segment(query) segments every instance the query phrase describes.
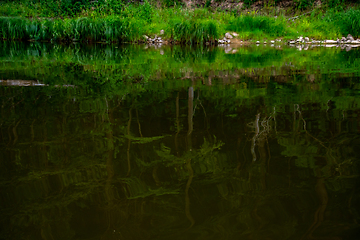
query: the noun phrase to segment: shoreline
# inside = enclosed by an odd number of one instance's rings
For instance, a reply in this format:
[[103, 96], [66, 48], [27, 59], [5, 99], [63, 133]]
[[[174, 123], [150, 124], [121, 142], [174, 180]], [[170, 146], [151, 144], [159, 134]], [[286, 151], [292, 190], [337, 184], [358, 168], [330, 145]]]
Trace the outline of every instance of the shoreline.
[[[60, 18], [18, 17], [10, 17], [0, 16], [0, 39], [10, 41], [18, 40], [46, 42], [77, 42], [92, 43], [96, 42], [107, 43], [140, 43], [157, 41], [166, 44], [213, 45], [226, 44], [231, 42], [244, 45], [276, 41], [288, 42], [290, 44], [298, 44], [297, 38], [304, 36], [306, 42], [313, 44], [323, 44], [328, 43], [335, 44], [350, 34], [355, 37], [360, 37], [360, 9], [352, 8], [337, 10], [330, 9], [324, 10], [314, 9], [310, 12], [291, 17], [283, 15], [264, 15], [254, 12], [236, 15], [224, 12], [213, 12], [204, 8], [187, 9], [179, 8], [154, 9], [149, 5], [149, 12], [143, 11], [142, 6], [132, 8], [140, 13], [136, 15], [132, 13], [109, 14]], [[145, 12], [149, 15], [144, 16]]]

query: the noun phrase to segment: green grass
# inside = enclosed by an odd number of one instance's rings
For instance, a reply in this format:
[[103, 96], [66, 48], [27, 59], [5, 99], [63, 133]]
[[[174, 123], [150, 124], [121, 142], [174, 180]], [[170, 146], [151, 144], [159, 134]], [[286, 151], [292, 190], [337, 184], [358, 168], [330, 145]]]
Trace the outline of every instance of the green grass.
[[[236, 12], [214, 11], [209, 8], [188, 9], [180, 7], [156, 8], [147, 1], [140, 5], [133, 4], [127, 5], [118, 0], [100, 1], [94, 5], [86, 5], [85, 2], [71, 13], [62, 11], [48, 13], [54, 6], [45, 0], [41, 1], [11, 1], [0, 2], [0, 38], [10, 40], [66, 41], [71, 41], [75, 39], [85, 42], [95, 42], [99, 41], [114, 42], [129, 42], [142, 39], [142, 35], [146, 34], [152, 37], [163, 29], [165, 33], [164, 37], [181, 43], [194, 44], [200, 44], [222, 38], [227, 31], [236, 31], [242, 40], [259, 40], [280, 38], [289, 39], [304, 36], [317, 39], [333, 39], [351, 34], [355, 37], [360, 37], [360, 10], [355, 8], [345, 10], [341, 7], [330, 9], [313, 9], [310, 14], [301, 15], [297, 18], [293, 19], [280, 14], [276, 17], [272, 15], [262, 15], [258, 12], [240, 14]], [[48, 18], [53, 14], [66, 17], [58, 17]], [[42, 5], [46, 9], [39, 9]]]
[[287, 23], [285, 17], [280, 17], [276, 18], [267, 16], [252, 15], [246, 14], [248, 15], [241, 15], [230, 22], [227, 28], [228, 30], [237, 32], [241, 34], [245, 39], [252, 38], [260, 36], [267, 37], [275, 37], [282, 36], [286, 35]]
[[212, 20], [196, 21], [193, 19], [189, 21], [172, 21], [170, 27], [172, 30], [174, 40], [178, 41], [182, 43], [201, 43], [209, 41], [212, 42], [219, 38], [218, 30], [217, 28], [216, 21]]
[[360, 36], [360, 9], [358, 9], [350, 8], [349, 10], [345, 11], [341, 11], [331, 10], [326, 13], [324, 17], [325, 22], [326, 22], [332, 25], [337, 28], [338, 32], [343, 35], [351, 34], [354, 36]]

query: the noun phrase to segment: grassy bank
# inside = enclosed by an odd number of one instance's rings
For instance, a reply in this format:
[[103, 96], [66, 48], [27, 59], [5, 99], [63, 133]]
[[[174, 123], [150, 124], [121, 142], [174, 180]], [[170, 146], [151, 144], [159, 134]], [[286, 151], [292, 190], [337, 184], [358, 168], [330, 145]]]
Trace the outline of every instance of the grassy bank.
[[[77, 5], [71, 10], [59, 5], [56, 11], [48, 1], [37, 1], [38, 6], [30, 1], [6, 2], [0, 4], [0, 38], [7, 40], [58, 41], [109, 42], [132, 42], [144, 40], [143, 35], [153, 36], [160, 33], [160, 30], [164, 30], [163, 38], [183, 43], [198, 43], [211, 42], [224, 36], [225, 32], [232, 31], [238, 32], [240, 40], [250, 41], [267, 40], [278, 38], [291, 39], [301, 36], [305, 36], [316, 39], [333, 39], [350, 34], [356, 37], [360, 37], [360, 9], [355, 7], [346, 8], [344, 4], [336, 8], [323, 7], [311, 8], [303, 12], [297, 12], [295, 16], [288, 16], [283, 12], [238, 11], [218, 11], [209, 7], [192, 9], [177, 5], [172, 7], [158, 8], [146, 1], [142, 4], [134, 4], [126, 5], [121, 2], [113, 0], [102, 3], [98, 1], [95, 5]], [[30, 6], [34, 7], [26, 13]], [[67, 1], [59, 1], [63, 3]]]

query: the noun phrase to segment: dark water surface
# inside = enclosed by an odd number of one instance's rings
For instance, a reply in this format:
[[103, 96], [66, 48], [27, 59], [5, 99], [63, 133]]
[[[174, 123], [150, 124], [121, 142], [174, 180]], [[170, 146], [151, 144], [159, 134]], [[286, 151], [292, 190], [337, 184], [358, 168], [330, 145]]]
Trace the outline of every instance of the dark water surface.
[[251, 47], [237, 49], [178, 47], [147, 48], [143, 46], [79, 45], [66, 46], [35, 43], [2, 43], [0, 50], [0, 239], [38, 239], [51, 240], [74, 239], [131, 239], [320, 239], [335, 240], [358, 239], [360, 222], [360, 51], [320, 48], [304, 51], [289, 48]]

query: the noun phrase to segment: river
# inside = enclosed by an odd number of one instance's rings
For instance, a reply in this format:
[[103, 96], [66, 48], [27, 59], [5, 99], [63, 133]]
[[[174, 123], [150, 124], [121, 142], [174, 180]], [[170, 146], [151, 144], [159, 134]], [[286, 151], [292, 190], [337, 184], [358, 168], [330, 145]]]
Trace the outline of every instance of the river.
[[285, 46], [205, 47], [81, 44], [61, 45], [41, 43], [0, 42], [0, 239], [86, 240], [145, 239], [324, 239], [339, 240], [358, 239], [360, 215], [360, 51], [335, 48], [314, 47], [305, 51]]

